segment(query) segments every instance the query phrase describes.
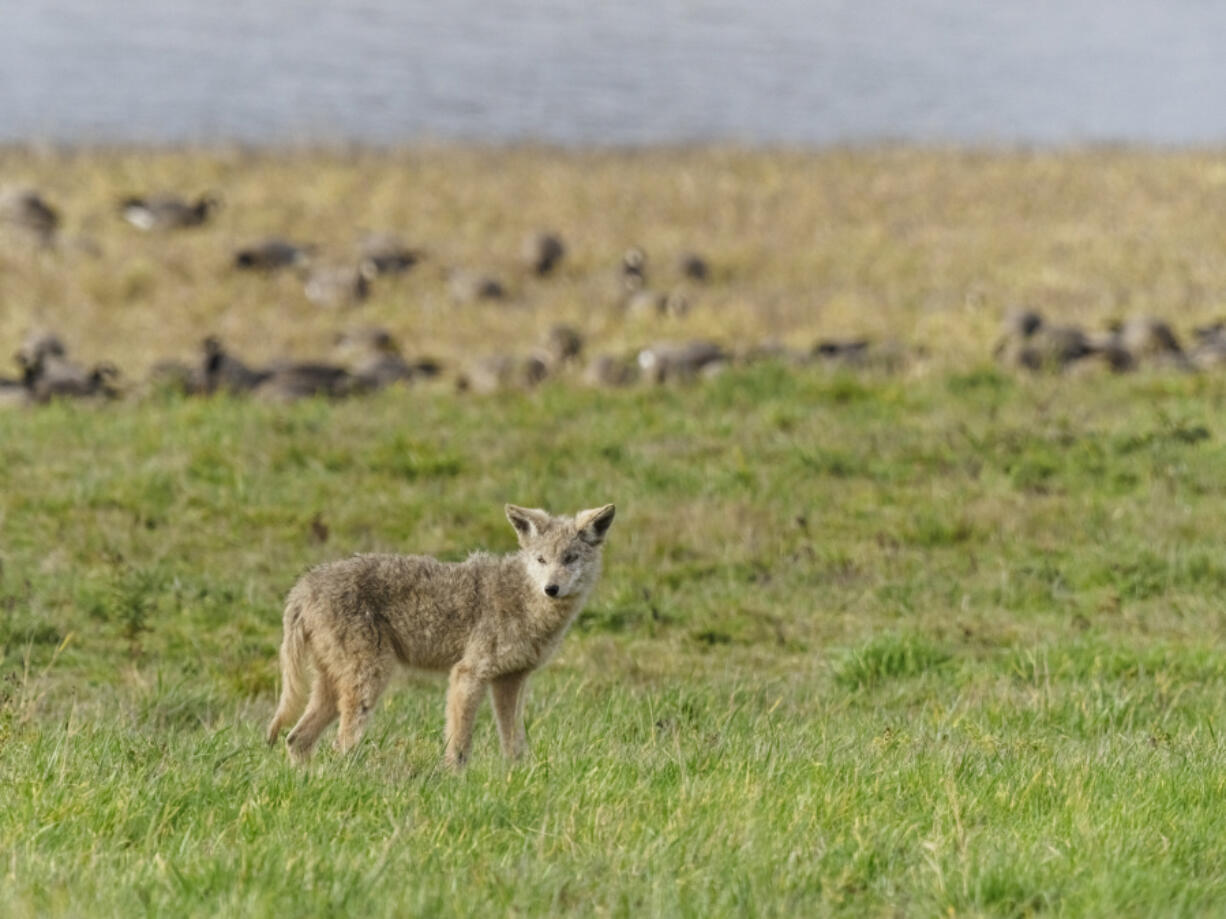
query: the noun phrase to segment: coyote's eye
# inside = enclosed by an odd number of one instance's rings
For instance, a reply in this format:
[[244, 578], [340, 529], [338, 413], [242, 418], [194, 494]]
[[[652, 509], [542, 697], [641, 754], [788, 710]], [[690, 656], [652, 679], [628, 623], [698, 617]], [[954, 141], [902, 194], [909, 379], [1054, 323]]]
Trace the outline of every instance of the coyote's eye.
[[568, 553], [563, 557], [562, 561], [564, 565], [569, 565], [576, 561], [577, 557], [576, 553]]
[[536, 560], [539, 564], [544, 565], [546, 564], [546, 559], [542, 556], [538, 556]]

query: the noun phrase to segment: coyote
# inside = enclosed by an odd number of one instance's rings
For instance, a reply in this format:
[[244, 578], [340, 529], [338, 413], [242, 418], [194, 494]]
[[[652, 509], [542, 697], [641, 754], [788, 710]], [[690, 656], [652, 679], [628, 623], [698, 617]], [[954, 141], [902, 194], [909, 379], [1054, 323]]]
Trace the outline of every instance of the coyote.
[[507, 505], [505, 511], [518, 536], [520, 551], [503, 557], [477, 552], [461, 563], [444, 563], [427, 556], [362, 555], [312, 568], [296, 583], [287, 597], [280, 657], [283, 691], [266, 735], [271, 746], [284, 726], [301, 710], [308, 690], [307, 662], [315, 667], [307, 709], [286, 738], [292, 759], [305, 762], [322, 731], [340, 714], [336, 748], [347, 752], [359, 741], [373, 709], [397, 665], [451, 672], [446, 703], [445, 760], [454, 770], [468, 760], [475, 718], [486, 686], [490, 687], [502, 748], [507, 757], [518, 758], [527, 745], [522, 720], [523, 691], [528, 675], [550, 658], [599, 577], [603, 542], [615, 515], [613, 504], [558, 518], [542, 510]]

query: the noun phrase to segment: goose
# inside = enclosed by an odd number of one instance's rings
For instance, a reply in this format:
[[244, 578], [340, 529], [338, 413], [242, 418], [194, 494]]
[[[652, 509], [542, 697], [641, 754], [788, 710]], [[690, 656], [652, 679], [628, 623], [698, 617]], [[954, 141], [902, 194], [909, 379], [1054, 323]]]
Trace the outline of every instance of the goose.
[[212, 193], [206, 193], [192, 203], [173, 195], [158, 195], [146, 197], [129, 197], [120, 202], [120, 213], [128, 223], [143, 231], [161, 231], [202, 226], [220, 206], [220, 199]]
[[630, 385], [638, 380], [640, 371], [636, 361], [608, 354], [600, 354], [590, 361], [583, 374], [583, 381], [590, 386], [619, 387]]
[[350, 330], [339, 335], [336, 340], [337, 355], [349, 369], [359, 387], [365, 389], [380, 389], [399, 382], [435, 376], [440, 371], [437, 363], [426, 358], [409, 363], [402, 355], [398, 344], [389, 331], [378, 327]]
[[304, 286], [304, 293], [309, 300], [318, 306], [332, 308], [344, 306], [353, 306], [367, 299], [373, 279], [380, 273], [372, 260], [364, 259], [357, 266], [341, 265], [318, 266], [308, 270]]
[[61, 222], [58, 210], [47, 202], [37, 190], [29, 188], [9, 190], [0, 197], [0, 220], [34, 236], [42, 245], [51, 245]]
[[315, 362], [304, 362], [274, 365], [253, 390], [258, 398], [284, 402], [319, 396], [334, 397], [349, 395], [356, 390], [355, 380], [345, 368], [330, 364]]
[[619, 277], [621, 290], [629, 295], [646, 287], [647, 256], [644, 250], [637, 246], [632, 246], [623, 253], [619, 266]]
[[209, 336], [202, 341], [203, 358], [202, 365], [203, 392], [211, 394], [219, 390], [233, 394], [252, 391], [270, 376], [269, 371], [253, 369], [238, 358], [229, 353], [217, 337]]
[[695, 252], [684, 252], [678, 259], [677, 263], [679, 272], [688, 279], [700, 282], [708, 281], [710, 274], [709, 265], [705, 258]]
[[1036, 370], [1061, 370], [1089, 355], [1096, 353], [1096, 346], [1082, 329], [1076, 326], [1059, 326], [1048, 324], [1038, 312], [1023, 309], [1011, 311], [1002, 323], [1002, 335], [994, 349], [996, 359], [1007, 366]]
[[689, 380], [700, 374], [707, 375], [717, 372], [729, 363], [731, 357], [720, 345], [704, 340], [695, 340], [682, 343], [661, 343], [642, 350], [637, 357], [638, 364], [646, 377], [653, 382], [662, 383], [677, 380]]
[[271, 271], [288, 267], [299, 267], [307, 264], [310, 257], [310, 247], [301, 246], [277, 237], [270, 237], [236, 251], [234, 258], [235, 267], [242, 270], [254, 270]]
[[539, 276], [549, 275], [566, 254], [566, 247], [558, 234], [542, 231], [531, 234], [525, 238], [521, 247], [521, 260], [529, 269]]
[[1139, 316], [1115, 324], [1111, 330], [1115, 344], [1129, 354], [1133, 361], [1145, 361], [1156, 365], [1181, 369], [1191, 369], [1192, 364], [1177, 337], [1168, 323], [1155, 317]]
[[102, 363], [89, 370], [72, 363], [60, 355], [48, 354], [42, 356], [33, 364], [26, 364], [24, 378], [30, 401], [42, 404], [57, 398], [78, 398], [99, 396], [111, 399], [119, 393], [115, 383], [119, 372], [112, 363]]
[[1200, 369], [1215, 369], [1226, 365], [1226, 323], [1220, 321], [1194, 329], [1193, 334], [1197, 341], [1189, 356], [1194, 366]]
[[556, 323], [547, 330], [542, 346], [543, 350], [549, 357], [551, 363], [556, 366], [560, 366], [578, 358], [583, 350], [584, 340], [580, 332], [572, 326], [562, 323]]
[[541, 383], [549, 374], [549, 367], [544, 355], [536, 354], [524, 356], [508, 354], [492, 354], [479, 359], [470, 364], [458, 378], [456, 384], [458, 390], [487, 394], [506, 388], [521, 386], [529, 388]]
[[499, 280], [491, 276], [473, 272], [455, 270], [448, 275], [448, 290], [453, 301], [458, 304], [472, 303], [481, 300], [500, 300], [506, 296], [505, 288]]
[[370, 262], [378, 274], [395, 274], [407, 271], [423, 259], [423, 253], [419, 250], [410, 248], [396, 235], [388, 233], [380, 233], [367, 235], [359, 246], [360, 259], [364, 262]]
[[828, 339], [822, 339], [815, 343], [810, 353], [812, 358], [825, 363], [836, 363], [842, 365], [858, 365], [863, 363], [870, 344], [867, 339], [850, 339], [846, 340]]
[[65, 358], [67, 350], [61, 338], [54, 332], [44, 329], [33, 329], [26, 333], [15, 357], [19, 364], [25, 367], [36, 366], [44, 359], [50, 357]]

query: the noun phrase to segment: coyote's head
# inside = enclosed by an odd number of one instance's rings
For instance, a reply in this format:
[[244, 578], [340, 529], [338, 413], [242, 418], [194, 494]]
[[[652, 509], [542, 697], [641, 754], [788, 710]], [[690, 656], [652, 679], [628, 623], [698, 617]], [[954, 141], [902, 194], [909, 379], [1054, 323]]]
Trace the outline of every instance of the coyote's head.
[[507, 517], [516, 530], [527, 570], [534, 583], [548, 597], [560, 599], [584, 593], [591, 587], [599, 573], [601, 548], [615, 512], [615, 505], [609, 504], [599, 508], [581, 511], [573, 517], [552, 515], [543, 510], [506, 505]]

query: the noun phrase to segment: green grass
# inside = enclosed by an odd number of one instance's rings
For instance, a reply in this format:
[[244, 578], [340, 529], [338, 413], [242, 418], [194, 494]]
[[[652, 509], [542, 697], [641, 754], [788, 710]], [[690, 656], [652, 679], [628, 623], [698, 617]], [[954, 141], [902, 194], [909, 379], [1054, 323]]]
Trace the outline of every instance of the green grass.
[[[1224, 378], [1013, 379], [988, 370], [912, 378], [846, 377], [761, 365], [697, 387], [601, 392], [550, 384], [535, 393], [473, 398], [412, 389], [341, 404], [161, 400], [0, 413], [0, 913], [13, 916], [492, 915], [1200, 916], [1226, 912], [1226, 563]], [[324, 748], [309, 770], [296, 770], [260, 739], [273, 705], [281, 597], [305, 565], [360, 550], [404, 550], [459, 558], [475, 547], [512, 548], [504, 501], [566, 510], [617, 501], [602, 585], [555, 661], [532, 682], [527, 712], [532, 758], [513, 767], [500, 760], [488, 709], [482, 713], [471, 769], [457, 778], [440, 769], [443, 683], [413, 674], [388, 693], [358, 753], [346, 761]]]

